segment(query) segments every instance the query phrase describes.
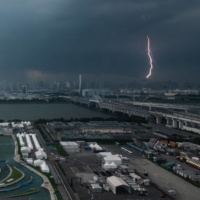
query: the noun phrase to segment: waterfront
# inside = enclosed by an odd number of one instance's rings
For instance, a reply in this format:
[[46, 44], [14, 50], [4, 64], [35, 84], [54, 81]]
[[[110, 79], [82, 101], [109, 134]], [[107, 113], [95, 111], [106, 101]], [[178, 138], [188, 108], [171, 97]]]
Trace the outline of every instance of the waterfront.
[[97, 110], [92, 110], [82, 106], [76, 105], [70, 103], [62, 104], [40, 104], [34, 103], [36, 104], [0, 104], [0, 119], [7, 120], [21, 119], [22, 120], [36, 120], [41, 118], [50, 119], [57, 118], [61, 118], [61, 117], [66, 119], [75, 118], [87, 118], [98, 117], [107, 118], [111, 116], [112, 115], [104, 114]]
[[[15, 148], [13, 138], [8, 136], [3, 136], [5, 137], [1, 137], [0, 142], [0, 160], [6, 160], [11, 166], [15, 166], [16, 167], [25, 173], [25, 175], [24, 179], [13, 185], [6, 188], [7, 190], [8, 191], [2, 192], [0, 192], [0, 197], [5, 195], [12, 194], [27, 190], [31, 188], [35, 188], [39, 189], [39, 192], [34, 194], [29, 195], [25, 196], [28, 197], [33, 200], [39, 199], [48, 200], [50, 199], [49, 193], [47, 189], [41, 187], [42, 182], [43, 184], [43, 179], [39, 176], [33, 172], [24, 167], [20, 164], [14, 161], [14, 150]], [[9, 190], [11, 188], [18, 185], [22, 185], [24, 186], [16, 190], [10, 191]], [[2, 169], [1, 177], [2, 179], [4, 174], [4, 178], [8, 173], [6, 170], [5, 173]], [[30, 179], [32, 175], [33, 179], [31, 183], [27, 184], [24, 183], [27, 183]]]

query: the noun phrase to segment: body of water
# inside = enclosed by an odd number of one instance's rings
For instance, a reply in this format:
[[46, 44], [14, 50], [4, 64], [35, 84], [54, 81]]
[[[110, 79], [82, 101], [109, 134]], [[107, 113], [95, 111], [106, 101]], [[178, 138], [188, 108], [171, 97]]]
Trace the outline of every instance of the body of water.
[[[42, 177], [39, 176], [33, 172], [24, 167], [20, 164], [14, 161], [14, 152], [15, 146], [12, 137], [8, 136], [4, 136], [0, 137], [0, 160], [6, 160], [11, 166], [15, 166], [16, 167], [25, 173], [25, 177], [22, 180], [15, 184], [7, 187], [5, 192], [0, 192], [0, 197], [5, 196], [9, 194], [13, 194], [27, 190], [32, 188], [36, 188], [40, 190], [38, 191], [40, 192], [25, 196], [26, 197], [30, 198], [32, 200], [50, 200], [49, 191], [41, 186], [41, 185], [43, 182], [43, 181]], [[23, 187], [21, 187], [15, 190], [9, 191], [9, 189], [10, 189], [28, 182], [31, 178], [31, 176], [33, 177], [32, 182], [27, 185], [28, 184], [23, 185]], [[3, 167], [1, 174], [1, 180], [7, 176], [8, 174], [8, 170], [4, 168]], [[5, 189], [6, 188], [1, 188], [1, 189]]]
[[83, 107], [73, 104], [68, 103], [70, 104], [0, 104], [0, 119], [7, 120], [21, 119], [22, 120], [36, 120], [42, 118], [50, 119], [57, 118], [61, 118], [61, 117], [66, 119], [75, 118], [86, 118], [99, 117], [106, 118], [111, 117], [111, 115], [105, 114], [97, 110], [93, 110], [86, 108], [88, 107]]

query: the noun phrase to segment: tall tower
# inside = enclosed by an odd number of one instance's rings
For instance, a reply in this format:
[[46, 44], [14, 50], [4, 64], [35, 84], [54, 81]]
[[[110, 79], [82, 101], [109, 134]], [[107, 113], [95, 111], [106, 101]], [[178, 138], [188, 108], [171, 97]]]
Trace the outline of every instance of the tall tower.
[[81, 91], [82, 93], [82, 77], [80, 73], [79, 76], [79, 96], [82, 96]]

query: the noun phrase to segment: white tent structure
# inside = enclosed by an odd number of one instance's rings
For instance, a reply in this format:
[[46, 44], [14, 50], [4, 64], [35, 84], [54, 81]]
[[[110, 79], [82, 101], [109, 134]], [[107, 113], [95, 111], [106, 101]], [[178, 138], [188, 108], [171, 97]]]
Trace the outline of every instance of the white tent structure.
[[23, 137], [23, 135], [18, 133], [17, 136], [19, 140], [20, 145], [21, 147], [25, 146], [25, 144], [22, 137]]
[[108, 156], [109, 154], [111, 157], [112, 153], [110, 152], [101, 152], [97, 154], [97, 156], [104, 157]]
[[117, 167], [118, 166], [114, 163], [113, 162], [109, 164], [107, 161], [102, 167], [106, 170], [107, 169], [116, 169]]
[[29, 134], [26, 134], [25, 136], [27, 143], [28, 147], [32, 150], [33, 150], [33, 147]]
[[27, 126], [32, 124], [31, 123], [30, 121], [29, 121], [23, 121], [20, 123]]
[[95, 144], [91, 143], [89, 146], [92, 148], [90, 149], [102, 150], [102, 146], [101, 148], [96, 142]]
[[35, 156], [37, 159], [41, 159], [42, 160], [43, 159], [47, 159], [47, 156], [45, 152], [41, 151], [37, 151], [35, 152]]
[[105, 162], [112, 163], [112, 162], [115, 163], [117, 165], [121, 165], [122, 163], [122, 159], [117, 155], [107, 155], [107, 156], [102, 158], [103, 163], [107, 163]]
[[19, 123], [11, 122], [13, 128], [23, 128], [25, 126], [23, 124]]
[[28, 147], [24, 146], [25, 147], [21, 147], [21, 151], [22, 155], [24, 153], [30, 153], [31, 151], [32, 150]]
[[0, 123], [0, 126], [3, 127], [8, 127], [10, 123], [6, 122], [2, 122], [4, 123]]
[[38, 150], [42, 148], [41, 147], [36, 136], [36, 134], [32, 134], [32, 138], [36, 149]]
[[27, 164], [33, 164], [33, 159], [31, 158], [27, 158], [26, 160]]
[[114, 176], [110, 176], [112, 177], [107, 178], [107, 183], [114, 194], [117, 194], [117, 190], [120, 188], [124, 188], [126, 190], [130, 193], [131, 193], [131, 189], [129, 185], [123, 180], [121, 178]]
[[113, 168], [116, 169], [117, 167], [117, 166], [113, 161], [110, 165], [113, 170]]
[[105, 169], [110, 169], [110, 165], [107, 161], [102, 167]]
[[100, 150], [102, 150], [102, 146], [101, 148], [98, 144], [95, 144], [93, 147], [93, 149]]
[[49, 173], [50, 171], [49, 167], [48, 166], [45, 161], [41, 164], [43, 165], [40, 165], [41, 171], [44, 172]]
[[34, 160], [34, 164], [33, 162], [34, 166], [41, 166], [42, 165], [44, 161], [39, 159], [38, 160]]

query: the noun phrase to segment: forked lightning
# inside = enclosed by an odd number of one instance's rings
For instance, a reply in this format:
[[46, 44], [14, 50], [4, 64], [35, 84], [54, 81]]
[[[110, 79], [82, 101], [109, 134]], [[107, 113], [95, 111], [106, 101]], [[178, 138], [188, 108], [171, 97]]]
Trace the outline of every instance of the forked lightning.
[[152, 75], [151, 74], [153, 67], [153, 60], [151, 56], [150, 42], [150, 40], [148, 36], [147, 35], [148, 46], [147, 50], [148, 48], [148, 55], [150, 62], [150, 69], [149, 74], [145, 77], [148, 78]]

